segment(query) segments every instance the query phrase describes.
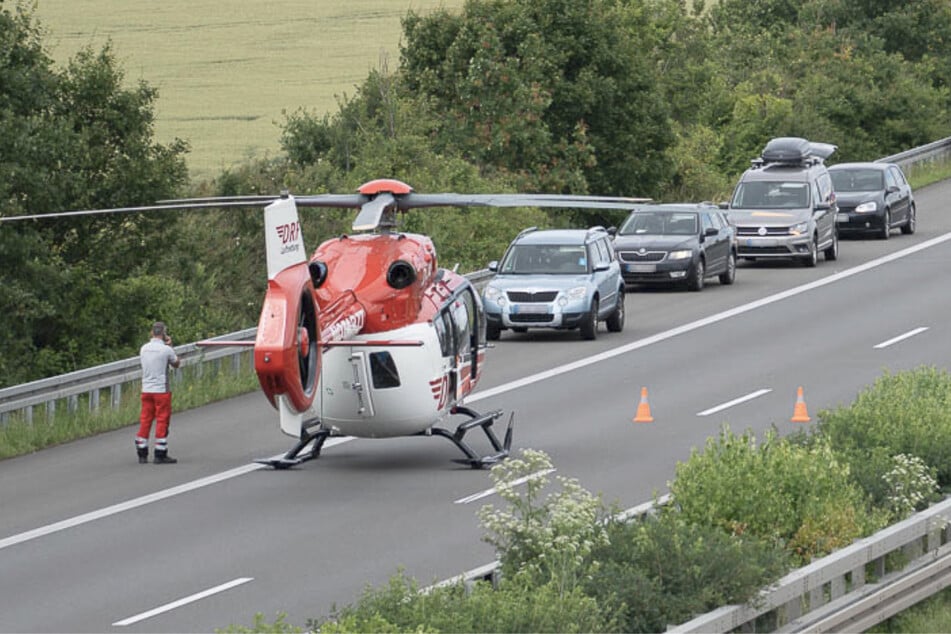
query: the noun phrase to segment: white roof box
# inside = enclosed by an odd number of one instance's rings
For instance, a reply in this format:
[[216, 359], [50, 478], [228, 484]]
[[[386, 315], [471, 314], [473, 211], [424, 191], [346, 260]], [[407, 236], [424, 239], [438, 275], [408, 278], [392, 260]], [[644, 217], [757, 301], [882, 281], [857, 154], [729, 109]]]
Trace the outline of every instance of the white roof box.
[[815, 143], [799, 137], [780, 137], [769, 140], [761, 154], [764, 163], [800, 163], [811, 157], [817, 157], [821, 159], [827, 159], [838, 147], [834, 145], [825, 143]]

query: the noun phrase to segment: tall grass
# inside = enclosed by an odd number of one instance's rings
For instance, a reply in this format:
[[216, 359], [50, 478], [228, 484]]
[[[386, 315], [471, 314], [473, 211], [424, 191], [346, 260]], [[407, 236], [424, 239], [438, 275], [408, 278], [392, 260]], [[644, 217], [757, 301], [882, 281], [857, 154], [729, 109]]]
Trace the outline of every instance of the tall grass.
[[380, 67], [383, 58], [391, 70], [398, 66], [402, 18], [409, 9], [424, 14], [438, 8], [459, 9], [464, 0], [238, 0], [163, 0], [159, 3], [122, 0], [38, 0], [36, 16], [47, 31], [46, 43], [52, 58], [61, 66], [86, 45], [98, 49], [110, 41], [130, 86], [142, 79], [158, 89], [155, 134], [161, 144], [177, 137], [189, 141], [192, 149], [187, 161], [194, 180], [208, 179], [250, 157], [271, 156], [279, 150], [280, 128], [285, 116], [301, 108], [321, 114], [335, 111], [340, 97], [352, 95], [371, 69]]
[[936, 160], [921, 163], [906, 170], [909, 181], [913, 189], [921, 187], [951, 178], [951, 161], [947, 160]]

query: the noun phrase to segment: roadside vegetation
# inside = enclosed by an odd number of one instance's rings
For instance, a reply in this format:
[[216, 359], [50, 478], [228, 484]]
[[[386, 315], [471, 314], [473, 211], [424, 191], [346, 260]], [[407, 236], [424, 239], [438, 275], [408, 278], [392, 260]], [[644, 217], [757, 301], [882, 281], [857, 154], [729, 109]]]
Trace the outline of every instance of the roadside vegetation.
[[[719, 436], [678, 465], [670, 486], [671, 499], [652, 514], [626, 523], [615, 520], [618, 510], [583, 488], [577, 480], [562, 476], [524, 478], [553, 468], [545, 453], [529, 449], [493, 468], [491, 474], [504, 506], [486, 505], [478, 513], [485, 541], [496, 548], [501, 567], [497, 588], [484, 581], [424, 589], [398, 571], [384, 587], [370, 588], [355, 602], [305, 624], [308, 632], [659, 632], [723, 605], [754, 601], [759, 591], [788, 572], [921, 510], [948, 491], [951, 483], [942, 447], [951, 440], [951, 377], [945, 369], [923, 368], [882, 376], [850, 405], [819, 412], [817, 424], [801, 434], [783, 438], [769, 432], [760, 438], [723, 427]], [[932, 604], [883, 624], [881, 631], [940, 631], [947, 618]], [[231, 625], [226, 632], [272, 632], [305, 631], [279, 617], [272, 623], [259, 614], [252, 626]], [[771, 631], [772, 624], [760, 623], [756, 631]]]

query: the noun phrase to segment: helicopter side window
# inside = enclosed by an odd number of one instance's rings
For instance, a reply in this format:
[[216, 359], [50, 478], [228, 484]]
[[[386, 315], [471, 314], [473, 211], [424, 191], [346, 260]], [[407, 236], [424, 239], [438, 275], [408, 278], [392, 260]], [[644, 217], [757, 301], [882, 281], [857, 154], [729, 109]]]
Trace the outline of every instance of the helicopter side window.
[[463, 295], [453, 304], [452, 315], [455, 327], [455, 335], [456, 351], [463, 363], [468, 360], [471, 353], [471, 335], [472, 331], [470, 325], [472, 313], [464, 299], [467, 296]]
[[454, 348], [452, 330], [452, 326], [448, 312], [444, 310], [434, 319], [434, 325], [440, 345], [441, 353], [443, 357], [449, 357], [454, 355]]
[[382, 351], [369, 354], [370, 362], [371, 375], [374, 388], [380, 389], [398, 387], [400, 386], [400, 377], [394, 360], [390, 352], [386, 351]]

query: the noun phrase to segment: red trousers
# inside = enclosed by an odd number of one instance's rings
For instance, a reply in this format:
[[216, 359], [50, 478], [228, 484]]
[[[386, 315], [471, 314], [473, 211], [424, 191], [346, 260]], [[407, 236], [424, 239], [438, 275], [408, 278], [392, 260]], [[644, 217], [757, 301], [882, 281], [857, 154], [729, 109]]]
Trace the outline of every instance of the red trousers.
[[165, 393], [141, 393], [141, 400], [140, 428], [137, 436], [145, 439], [149, 438], [153, 420], [157, 421], [155, 439], [167, 438], [171, 412], [171, 392]]

